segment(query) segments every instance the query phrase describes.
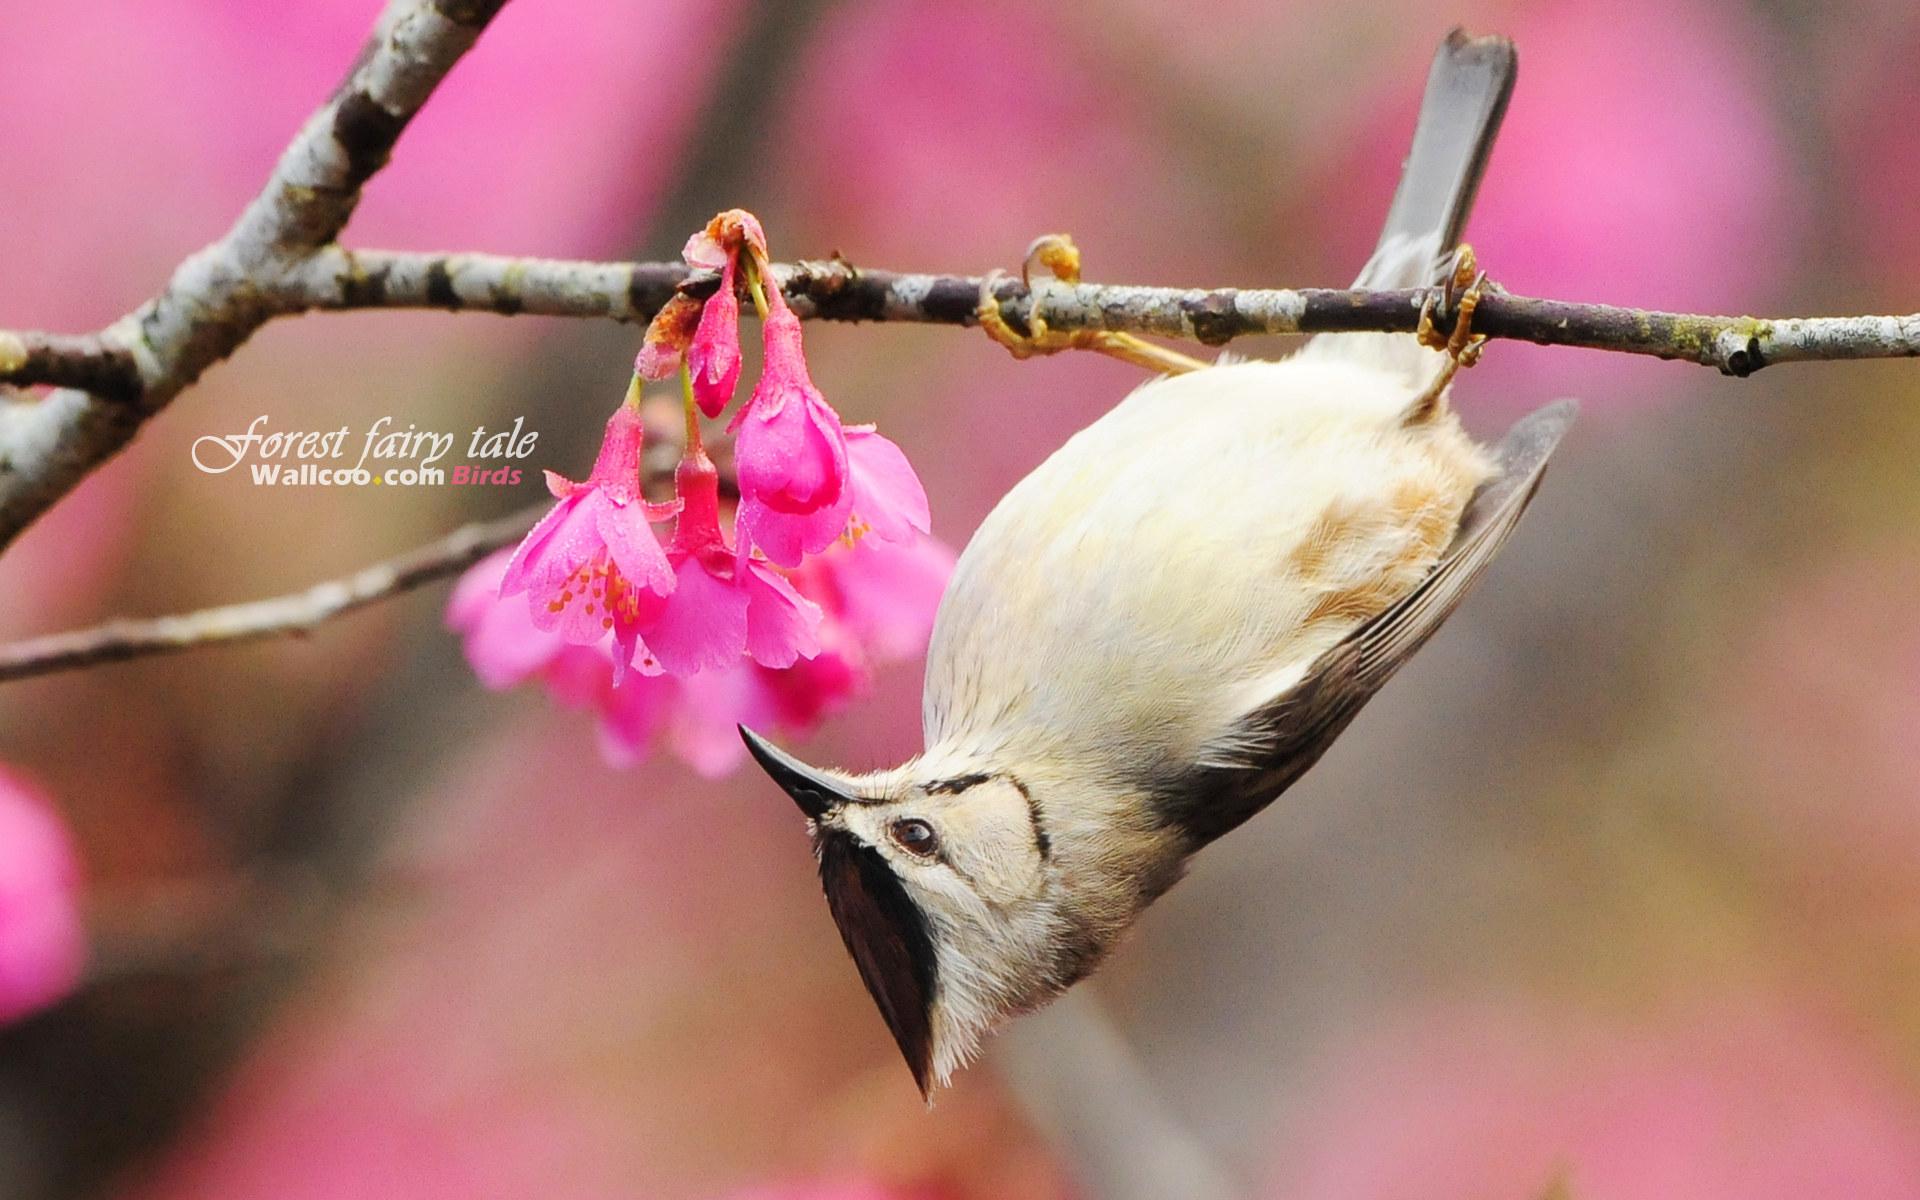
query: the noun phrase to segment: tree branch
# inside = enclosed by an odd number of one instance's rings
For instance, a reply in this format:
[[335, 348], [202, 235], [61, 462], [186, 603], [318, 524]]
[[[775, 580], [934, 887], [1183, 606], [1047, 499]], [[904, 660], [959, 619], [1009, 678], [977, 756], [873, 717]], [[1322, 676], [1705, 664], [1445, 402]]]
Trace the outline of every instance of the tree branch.
[[548, 505], [543, 504], [504, 518], [466, 525], [433, 542], [339, 578], [282, 596], [148, 619], [120, 619], [94, 627], [0, 645], [0, 682], [190, 649], [308, 633], [331, 618], [462, 571], [493, 551], [516, 543]]
[[[589, 262], [477, 254], [352, 250], [328, 245], [258, 282], [250, 310], [201, 317], [209, 331], [226, 325], [221, 341], [236, 341], [269, 318], [317, 310], [418, 309], [643, 321], [677, 291], [709, 295], [717, 280], [677, 263]], [[1550, 300], [1493, 291], [1475, 313], [1474, 330], [1491, 338], [1628, 353], [1699, 363], [1739, 377], [1774, 363], [1920, 356], [1920, 315], [1773, 319], [1687, 314]], [[994, 288], [1008, 318], [1023, 325], [1038, 291], [1048, 324], [1058, 330], [1101, 329], [1157, 335], [1218, 345], [1253, 334], [1414, 331], [1429, 290], [1178, 288], [1044, 281], [1032, 289], [1009, 277]], [[974, 325], [981, 277], [866, 270], [838, 260], [777, 265], [774, 271], [800, 314], [811, 319]], [[62, 384], [114, 395], [148, 396], [135, 361], [108, 333], [86, 336], [0, 332], [0, 384]]]
[[[679, 263], [590, 263], [483, 255], [334, 250], [312, 259], [279, 298], [288, 311], [389, 307], [640, 320], [648, 318], [678, 289], [703, 297], [717, 284], [710, 274], [693, 275]], [[1637, 354], [1700, 363], [1739, 377], [1780, 362], [1920, 356], [1920, 315], [1763, 319], [1674, 313], [1533, 298], [1495, 290], [1476, 310], [1473, 331], [1490, 337]], [[1429, 290], [1175, 288], [1044, 281], [1032, 289], [1008, 277], [994, 289], [1006, 316], [1023, 325], [1038, 290], [1048, 325], [1058, 330], [1104, 329], [1179, 338], [1217, 346], [1247, 335], [1369, 331], [1413, 332]], [[841, 260], [776, 265], [775, 273], [801, 316], [817, 319], [975, 325], [981, 277], [919, 274], [860, 268]]]

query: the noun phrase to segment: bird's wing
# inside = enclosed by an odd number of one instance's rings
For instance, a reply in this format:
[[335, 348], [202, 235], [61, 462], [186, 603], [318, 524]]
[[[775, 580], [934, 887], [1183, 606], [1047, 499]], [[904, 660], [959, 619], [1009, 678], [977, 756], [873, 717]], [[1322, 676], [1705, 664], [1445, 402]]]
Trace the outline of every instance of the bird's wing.
[[[1295, 686], [1247, 714], [1215, 741], [1232, 749], [1232, 765], [1197, 765], [1181, 778], [1164, 780], [1163, 814], [1201, 844], [1215, 839], [1261, 810], [1315, 763], [1360, 709], [1453, 611], [1509, 537], [1536, 490], [1552, 453], [1575, 416], [1577, 403], [1565, 399], [1530, 414], [1514, 425], [1498, 447], [1495, 474], [1468, 503], [1451, 546], [1420, 586], [1322, 655]], [[1208, 754], [1200, 762], [1214, 764], [1227, 757]]]

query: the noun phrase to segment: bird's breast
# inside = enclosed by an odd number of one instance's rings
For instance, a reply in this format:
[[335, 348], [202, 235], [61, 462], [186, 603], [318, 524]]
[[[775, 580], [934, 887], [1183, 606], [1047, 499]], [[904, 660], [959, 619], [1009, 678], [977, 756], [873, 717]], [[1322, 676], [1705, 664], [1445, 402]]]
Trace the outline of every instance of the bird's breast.
[[1488, 472], [1484, 457], [1449, 413], [1410, 428], [1401, 419], [1413, 397], [1403, 379], [1350, 362], [1297, 360], [1223, 365], [1147, 384], [1072, 439], [1007, 494], [967, 545], [941, 606], [930, 651], [925, 699], [928, 743], [995, 749], [1026, 742], [1039, 751], [1098, 748], [1104, 754], [1177, 755], [1199, 746], [1230, 719], [1282, 690], [1321, 653], [1418, 584], [1450, 541], [1465, 503]]

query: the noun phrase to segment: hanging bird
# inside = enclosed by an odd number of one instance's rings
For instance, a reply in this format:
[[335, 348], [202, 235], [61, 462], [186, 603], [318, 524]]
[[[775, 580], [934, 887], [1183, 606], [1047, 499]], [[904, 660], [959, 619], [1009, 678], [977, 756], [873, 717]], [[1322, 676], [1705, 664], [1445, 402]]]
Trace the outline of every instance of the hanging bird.
[[[1447, 403], [1450, 377], [1479, 347], [1466, 333], [1477, 284], [1464, 294], [1444, 350], [1409, 334], [1324, 334], [1288, 360], [1200, 364], [1160, 350], [1148, 358], [1177, 373], [1147, 383], [1075, 436], [1004, 497], [961, 555], [932, 631], [923, 702], [925, 752], [896, 768], [861, 774], [811, 767], [743, 729], [753, 756], [807, 815], [828, 905], [854, 962], [924, 1095], [969, 1059], [997, 1022], [1043, 1005], [1094, 969], [1144, 909], [1176, 882], [1198, 850], [1253, 816], [1311, 767], [1362, 707], [1453, 610], [1512, 532], [1574, 410], [1568, 401], [1523, 418], [1496, 448], [1475, 444]], [[1515, 77], [1512, 43], [1453, 32], [1436, 55], [1409, 158], [1376, 250], [1354, 286], [1394, 290], [1471, 277], [1448, 269]], [[1060, 344], [1116, 346], [1077, 335]]]

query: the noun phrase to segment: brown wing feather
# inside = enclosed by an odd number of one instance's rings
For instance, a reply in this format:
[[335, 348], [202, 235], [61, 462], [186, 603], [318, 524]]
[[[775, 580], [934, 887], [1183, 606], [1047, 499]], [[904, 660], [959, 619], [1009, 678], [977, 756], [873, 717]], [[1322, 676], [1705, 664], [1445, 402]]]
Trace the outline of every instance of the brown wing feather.
[[1310, 768], [1386, 681], [1443, 624], [1509, 537], [1537, 489], [1551, 455], [1575, 416], [1577, 403], [1565, 399], [1517, 421], [1498, 447], [1495, 475], [1476, 492], [1445, 555], [1419, 587], [1324, 654], [1298, 684], [1248, 715], [1223, 741], [1258, 748], [1239, 765], [1194, 767], [1158, 785], [1164, 817], [1202, 845], [1229, 831], [1263, 808]]

